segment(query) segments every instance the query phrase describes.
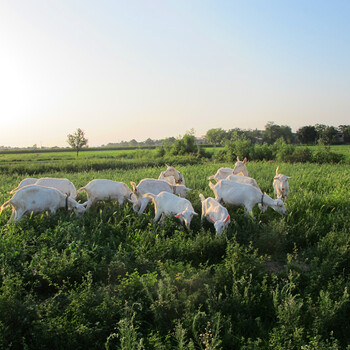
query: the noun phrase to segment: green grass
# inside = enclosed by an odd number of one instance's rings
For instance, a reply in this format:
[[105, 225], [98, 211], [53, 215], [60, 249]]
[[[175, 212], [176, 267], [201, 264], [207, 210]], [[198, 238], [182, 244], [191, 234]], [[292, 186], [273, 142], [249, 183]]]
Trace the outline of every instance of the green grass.
[[[350, 165], [279, 164], [272, 162], [247, 162], [248, 169], [263, 190], [273, 197], [272, 180], [278, 164], [281, 173], [291, 176], [290, 195], [287, 203], [288, 215], [282, 217], [270, 208], [263, 214], [254, 208], [255, 220], [249, 219], [241, 208], [228, 207], [232, 222], [223, 236], [216, 236], [212, 225], [195, 216], [188, 231], [174, 218], [167, 218], [163, 226], [153, 224], [154, 211], [151, 205], [142, 216], [137, 216], [129, 204], [119, 207], [112, 203], [100, 203], [80, 218], [63, 210], [52, 216], [43, 213], [26, 218], [14, 225], [6, 225], [11, 213], [10, 209], [4, 210], [0, 217], [0, 348], [14, 349], [231, 349], [345, 349], [350, 342], [348, 317], [350, 312], [350, 202], [347, 188], [350, 181]], [[163, 164], [151, 166], [66, 172], [60, 171], [40, 172], [40, 176], [67, 177], [79, 188], [95, 178], [107, 178], [128, 183], [148, 177], [157, 177], [165, 168]], [[220, 167], [233, 164], [200, 164], [180, 164], [175, 167], [184, 174], [187, 186], [191, 188], [188, 197], [197, 212], [202, 212], [198, 195], [213, 196], [206, 179]], [[4, 202], [12, 196], [8, 193], [27, 174], [15, 172], [1, 175], [0, 202]], [[82, 194], [78, 201], [83, 201], [87, 198]]]

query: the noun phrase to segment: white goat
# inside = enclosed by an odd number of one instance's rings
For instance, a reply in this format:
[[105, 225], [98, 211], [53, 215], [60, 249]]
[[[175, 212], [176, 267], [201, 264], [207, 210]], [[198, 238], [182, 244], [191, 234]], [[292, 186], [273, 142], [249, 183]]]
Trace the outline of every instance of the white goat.
[[88, 209], [98, 201], [115, 200], [121, 205], [125, 202], [125, 200], [135, 201], [136, 199], [133, 193], [128, 186], [124, 183], [106, 179], [96, 179], [91, 181], [85, 186], [79, 189], [77, 193], [78, 194], [84, 190], [87, 194], [87, 202], [84, 203]]
[[255, 205], [259, 203], [261, 211], [264, 212], [267, 208], [269, 206], [276, 211], [282, 214], [286, 214], [286, 209], [283, 202], [280, 197], [275, 200], [270, 197], [265, 193], [262, 193], [260, 190], [253, 186], [241, 183], [225, 180], [221, 180], [215, 185], [209, 183], [210, 188], [212, 189], [215, 195], [215, 199], [219, 202], [222, 200], [226, 204], [238, 206], [243, 206], [247, 212], [253, 217], [252, 209]]
[[228, 226], [230, 222], [230, 216], [226, 208], [224, 207], [213, 198], [209, 197], [207, 199], [201, 194], [199, 194], [202, 204], [202, 209], [201, 222], [206, 218], [210, 222], [214, 224], [214, 227], [218, 235], [222, 234], [222, 233]]
[[281, 196], [284, 202], [286, 202], [288, 198], [289, 194], [289, 186], [288, 179], [291, 179], [292, 177], [281, 174], [278, 173], [279, 169], [279, 167], [277, 167], [276, 172], [276, 176], [274, 177], [273, 184], [274, 192], [277, 197]]
[[13, 194], [21, 188], [25, 186], [34, 184], [38, 179], [36, 178], [26, 178], [22, 180], [17, 187], [10, 192], [8, 193]]
[[226, 180], [233, 181], [241, 183], [243, 183], [251, 185], [259, 189], [260, 191], [260, 188], [257, 183], [255, 179], [247, 176], [236, 175], [232, 174], [227, 177]]
[[176, 184], [185, 185], [185, 180], [183, 175], [177, 170], [173, 167], [166, 164], [167, 168], [166, 170], [161, 173], [160, 177], [166, 177], [173, 176]]
[[76, 199], [77, 195], [77, 192], [75, 187], [73, 183], [69, 180], [65, 178], [53, 178], [47, 177], [45, 178], [41, 178], [37, 180], [34, 184], [35, 185], [54, 188], [60, 191], [70, 197], [74, 199]]
[[39, 213], [45, 211], [50, 211], [51, 214], [55, 214], [58, 208], [66, 208], [68, 211], [73, 209], [76, 214], [83, 214], [86, 210], [85, 206], [77, 202], [72, 198], [67, 196], [60, 191], [54, 188], [38, 186], [36, 185], [28, 185], [21, 188], [14, 194], [12, 198], [3, 204], [0, 209], [0, 212], [11, 204], [13, 211], [9, 223], [19, 220], [23, 215], [33, 213]]
[[178, 195], [184, 198], [190, 189], [183, 185], [171, 185], [167, 182], [163, 180], [153, 179], [147, 178], [140, 181], [138, 185], [136, 186], [135, 182], [130, 182], [131, 186], [133, 187], [133, 191], [137, 198], [134, 197], [132, 200], [133, 204], [133, 208], [135, 212], [137, 211], [140, 216], [144, 211], [151, 200], [147, 197], [144, 197], [144, 194], [149, 193], [156, 195], [163, 191]]
[[157, 222], [162, 215], [162, 222], [166, 216], [174, 216], [184, 223], [189, 230], [190, 226], [191, 220], [194, 215], [198, 215], [194, 210], [192, 206], [191, 202], [184, 198], [179, 197], [171, 193], [163, 191], [156, 195], [151, 193], [147, 193], [143, 196], [149, 198], [153, 201], [155, 208], [155, 213], [154, 222]]
[[238, 156], [237, 161], [234, 168], [221, 168], [217, 170], [216, 174], [209, 177], [208, 180], [213, 179], [217, 181], [224, 179], [231, 175], [239, 175], [248, 176], [249, 178], [249, 173], [247, 168], [246, 166], [247, 158], [245, 157], [243, 161], [240, 161]]
[[158, 178], [158, 180], [162, 180], [167, 182], [171, 185], [173, 186], [176, 185], [176, 181], [174, 176], [170, 175], [171, 176], [165, 176], [163, 171], [162, 173], [161, 171], [161, 173]]

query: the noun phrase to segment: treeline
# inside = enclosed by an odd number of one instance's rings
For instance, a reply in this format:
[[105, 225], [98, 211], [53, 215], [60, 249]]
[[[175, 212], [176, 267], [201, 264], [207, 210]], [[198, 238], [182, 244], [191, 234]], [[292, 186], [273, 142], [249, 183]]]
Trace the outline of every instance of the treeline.
[[[201, 144], [223, 146], [229, 141], [233, 141], [242, 136], [253, 143], [264, 144], [262, 143], [272, 144], [282, 137], [287, 144], [302, 144], [311, 145], [320, 143], [326, 145], [333, 145], [337, 144], [350, 143], [350, 125], [339, 125], [338, 127], [321, 124], [312, 125], [300, 127], [294, 134], [290, 126], [284, 125], [279, 125], [269, 121], [265, 126], [265, 130], [251, 129], [246, 130], [237, 128], [226, 130], [219, 128], [215, 128], [208, 130], [204, 137], [200, 138], [195, 138], [195, 144]], [[122, 141], [119, 143], [109, 143], [102, 147], [132, 147], [159, 146], [172, 144], [176, 143], [178, 139], [174, 137], [169, 137], [164, 139], [153, 140], [149, 138], [145, 141], [139, 142], [134, 139], [127, 141]], [[194, 135], [194, 131], [192, 130], [186, 134]]]
[[233, 141], [237, 139], [237, 137], [243, 137], [253, 143], [264, 144], [262, 143], [272, 144], [281, 138], [288, 144], [304, 144], [311, 145], [319, 143], [326, 145], [330, 145], [346, 143], [350, 143], [350, 125], [340, 125], [337, 127], [321, 124], [317, 124], [313, 126], [304, 126], [300, 128], [294, 134], [288, 125], [279, 125], [269, 121], [265, 126], [265, 130], [244, 130], [237, 128], [228, 130], [224, 130], [220, 128], [209, 129], [206, 134], [206, 143], [223, 146], [228, 141]]
[[266, 161], [275, 160], [280, 162], [297, 163], [297, 162], [323, 163], [338, 163], [346, 160], [343, 154], [332, 152], [329, 145], [320, 146], [314, 151], [307, 146], [301, 146], [289, 143], [287, 143], [282, 136], [274, 142], [270, 144], [266, 142], [261, 144], [248, 139], [244, 134], [238, 135], [238, 133], [230, 140], [226, 140], [225, 146], [216, 152], [212, 153], [208, 153], [201, 145], [197, 145], [194, 135], [187, 134], [181, 139], [176, 140], [173, 144], [165, 143], [156, 149], [155, 157], [192, 155], [198, 158], [207, 158], [217, 162], [234, 162], [238, 156], [242, 159], [245, 157], [252, 161]]

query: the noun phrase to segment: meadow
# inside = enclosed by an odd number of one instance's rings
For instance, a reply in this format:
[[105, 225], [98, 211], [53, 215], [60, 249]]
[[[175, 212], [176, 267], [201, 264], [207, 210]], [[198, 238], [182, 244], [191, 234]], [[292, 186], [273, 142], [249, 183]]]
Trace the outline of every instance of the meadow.
[[[162, 226], [153, 223], [154, 211], [152, 204], [141, 217], [134, 213], [129, 203], [121, 207], [113, 203], [100, 203], [80, 218], [61, 209], [56, 215], [39, 214], [28, 217], [13, 225], [6, 225], [12, 210], [5, 209], [0, 216], [0, 348], [7, 349], [279, 349], [350, 349], [350, 201], [349, 196], [350, 164], [277, 163], [271, 162], [247, 162], [248, 170], [267, 194], [273, 197], [272, 180], [278, 164], [281, 173], [291, 176], [289, 198], [286, 204], [289, 214], [282, 216], [270, 208], [264, 214], [254, 207], [255, 220], [246, 216], [242, 208], [228, 207], [232, 222], [226, 232], [217, 237], [212, 225], [205, 221], [201, 224], [200, 215], [193, 218], [189, 231], [175, 218], [167, 218]], [[177, 158], [160, 160], [153, 156], [154, 150], [137, 151], [140, 159], [133, 158], [128, 154], [118, 157], [108, 151], [91, 153], [81, 152], [77, 161], [74, 153], [54, 154], [0, 156], [0, 204], [12, 197], [8, 192], [29, 175], [69, 178], [78, 189], [97, 177], [130, 183], [147, 177], [156, 178], [169, 161], [185, 176], [187, 186], [192, 189], [187, 196], [197, 213], [201, 214], [201, 204], [198, 195], [213, 196], [206, 179], [221, 167], [233, 167], [232, 163], [214, 163], [204, 160]], [[77, 200], [84, 202], [87, 195], [81, 194]], [[81, 166], [68, 166], [79, 161]], [[101, 166], [89, 168], [92, 163]]]

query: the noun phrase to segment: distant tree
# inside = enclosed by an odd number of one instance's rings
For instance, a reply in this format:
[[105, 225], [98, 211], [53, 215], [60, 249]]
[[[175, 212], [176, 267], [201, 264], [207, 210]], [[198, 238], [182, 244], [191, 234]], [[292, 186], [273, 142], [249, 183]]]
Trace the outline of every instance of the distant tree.
[[275, 141], [281, 137], [280, 128], [280, 126], [276, 124], [272, 121], [269, 121], [265, 126], [265, 130], [263, 133], [263, 137], [264, 141], [270, 144], [274, 143]]
[[262, 130], [254, 129], [255, 130], [247, 129], [249, 130], [244, 130], [244, 134], [246, 138], [250, 140], [254, 143], [256, 143], [259, 139], [259, 141], [262, 140], [263, 133]]
[[327, 145], [331, 145], [336, 143], [337, 141], [338, 132], [336, 128], [332, 126], [328, 126], [323, 124], [316, 124], [315, 127], [318, 133], [318, 138], [320, 143]]
[[143, 142], [145, 143], [143, 144], [148, 145], [154, 145], [155, 143], [155, 141], [150, 138], [149, 138]]
[[178, 155], [193, 154], [197, 153], [198, 149], [197, 145], [196, 144], [196, 139], [194, 135], [186, 134], [181, 138], [179, 138], [172, 144], [170, 150], [168, 147], [168, 152], [169, 152], [174, 155]]
[[206, 139], [208, 143], [216, 145], [220, 145], [224, 144], [227, 139], [227, 132], [221, 128], [214, 128], [216, 129], [211, 129], [207, 131], [206, 135]]
[[318, 135], [316, 128], [313, 126], [303, 126], [296, 131], [297, 138], [300, 143], [305, 144], [313, 144], [316, 142]]
[[272, 121], [269, 121], [265, 126], [265, 131], [263, 131], [263, 140], [268, 143], [271, 144], [278, 140], [278, 139], [282, 138], [288, 143], [292, 143], [293, 141], [293, 134], [291, 129], [289, 126], [283, 125], [281, 126], [276, 124]]
[[263, 133], [263, 140], [268, 143], [271, 144], [278, 140], [278, 139], [282, 138], [288, 143], [292, 143], [293, 141], [293, 135], [292, 131], [290, 127], [285, 125], [281, 126], [276, 124], [272, 121], [269, 121], [265, 126], [265, 130]]
[[229, 129], [224, 136], [226, 136], [227, 141], [234, 141], [236, 138], [241, 136], [244, 135], [245, 132], [239, 128], [235, 128], [233, 129]]
[[288, 143], [294, 143], [294, 138], [293, 133], [291, 127], [290, 127], [286, 125], [281, 125], [280, 128], [281, 135], [287, 144]]
[[88, 144], [88, 139], [85, 138], [85, 134], [84, 131], [79, 128], [78, 128], [74, 134], [68, 134], [67, 138], [67, 142], [76, 152], [78, 157], [79, 152], [82, 148]]
[[135, 139], [133, 139], [129, 141], [129, 146], [131, 146], [135, 147], [139, 144], [138, 143]]

